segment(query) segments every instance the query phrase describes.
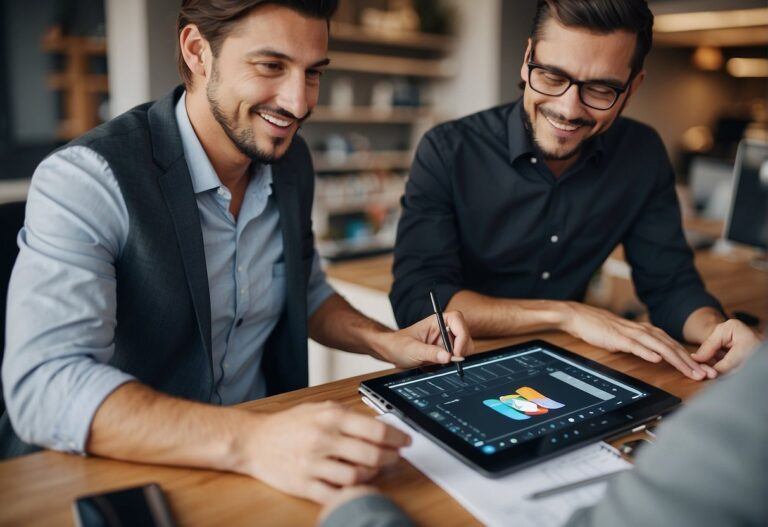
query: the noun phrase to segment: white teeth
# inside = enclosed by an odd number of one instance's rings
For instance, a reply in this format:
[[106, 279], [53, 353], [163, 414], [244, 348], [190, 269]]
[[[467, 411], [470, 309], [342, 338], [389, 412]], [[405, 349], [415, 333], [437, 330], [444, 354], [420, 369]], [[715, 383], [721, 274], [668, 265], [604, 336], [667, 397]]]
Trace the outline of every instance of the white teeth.
[[560, 123], [554, 121], [545, 115], [544, 116], [546, 120], [556, 128], [560, 130], [567, 131], [573, 131], [580, 127], [577, 126], [567, 125]]
[[264, 113], [259, 113], [260, 116], [267, 121], [277, 126], [282, 127], [287, 127], [293, 122], [280, 119], [272, 115]]

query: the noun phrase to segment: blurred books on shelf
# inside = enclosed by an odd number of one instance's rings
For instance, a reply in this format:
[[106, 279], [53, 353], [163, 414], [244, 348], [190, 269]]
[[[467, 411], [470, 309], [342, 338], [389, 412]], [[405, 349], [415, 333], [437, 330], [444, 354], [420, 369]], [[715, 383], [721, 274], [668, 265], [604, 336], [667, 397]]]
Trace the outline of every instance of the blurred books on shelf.
[[433, 87], [455, 76], [454, 52], [458, 41], [450, 32], [451, 13], [442, 0], [399, 0], [375, 3], [364, 0], [342, 0], [330, 29], [329, 56], [331, 61], [324, 76], [324, 89], [311, 117], [303, 124], [301, 134], [311, 148], [314, 168], [317, 175], [313, 221], [318, 250], [326, 259], [340, 259], [389, 251], [393, 248], [400, 211], [399, 203], [418, 139], [439, 120], [433, 108]]

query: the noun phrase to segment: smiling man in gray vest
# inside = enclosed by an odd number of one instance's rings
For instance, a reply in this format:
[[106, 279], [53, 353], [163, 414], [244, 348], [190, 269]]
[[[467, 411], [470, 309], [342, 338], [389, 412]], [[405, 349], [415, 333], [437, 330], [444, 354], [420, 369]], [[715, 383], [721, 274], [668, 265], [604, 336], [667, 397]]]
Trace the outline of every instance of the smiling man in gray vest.
[[[262, 1], [184, 0], [178, 21], [179, 65], [185, 85], [154, 104], [140, 106], [95, 129], [47, 158], [36, 170], [29, 194], [25, 226], [19, 236], [20, 254], [11, 279], [3, 381], [10, 420], [23, 443], [4, 421], [2, 444], [4, 456], [30, 451], [30, 445], [143, 462], [215, 468], [248, 474], [292, 494], [324, 502], [341, 486], [368, 480], [383, 465], [397, 460], [397, 448], [409, 442], [407, 436], [373, 419], [328, 403], [303, 404], [281, 413], [259, 414], [225, 406], [307, 386], [307, 338], [356, 353], [367, 353], [402, 367], [451, 359], [438, 344], [439, 332], [433, 317], [396, 333], [362, 316], [327, 285], [315, 252], [311, 221], [314, 176], [308, 148], [295, 134], [318, 100], [319, 80], [327, 60], [328, 20], [337, 6], [335, 1]], [[456, 353], [470, 353], [473, 346], [459, 313], [445, 313], [456, 339]]]

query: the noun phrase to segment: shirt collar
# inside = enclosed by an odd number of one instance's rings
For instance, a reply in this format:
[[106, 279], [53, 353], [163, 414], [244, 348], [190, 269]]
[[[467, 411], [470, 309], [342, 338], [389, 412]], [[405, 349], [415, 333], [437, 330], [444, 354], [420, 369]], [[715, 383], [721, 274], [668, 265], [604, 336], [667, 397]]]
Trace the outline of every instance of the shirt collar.
[[180, 132], [184, 152], [189, 170], [194, 191], [197, 194], [221, 187], [222, 184], [210, 162], [192, 126], [185, 106], [186, 92], [184, 92], [176, 104], [175, 115]]
[[[532, 140], [526, 126], [523, 101], [522, 96], [514, 105], [508, 117], [508, 143], [511, 163], [523, 156], [535, 155], [539, 155], [538, 149]], [[588, 140], [584, 145], [581, 160], [585, 161], [595, 156], [598, 161], [604, 150], [603, 134], [600, 134]]]

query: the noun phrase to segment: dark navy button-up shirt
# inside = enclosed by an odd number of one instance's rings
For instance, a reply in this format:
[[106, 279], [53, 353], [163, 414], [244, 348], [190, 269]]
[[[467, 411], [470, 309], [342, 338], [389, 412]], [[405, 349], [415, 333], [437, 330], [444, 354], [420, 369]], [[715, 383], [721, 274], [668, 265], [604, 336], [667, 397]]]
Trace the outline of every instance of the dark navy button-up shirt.
[[617, 245], [623, 244], [638, 296], [648, 306], [652, 322], [680, 340], [684, 323], [691, 312], [706, 305], [721, 309], [717, 300], [707, 293], [693, 264], [693, 255], [684, 238], [672, 167], [658, 134], [648, 126], [626, 118], [619, 118], [606, 132], [587, 141], [577, 162], [558, 178], [548, 168], [524, 126], [522, 100], [437, 126], [425, 135], [419, 145], [402, 202], [403, 213], [398, 228], [393, 271], [394, 282], [390, 297], [398, 323], [404, 327], [432, 313], [427, 291], [434, 286], [444, 307], [455, 293], [463, 288], [494, 297], [575, 300], [583, 300], [591, 278]]

